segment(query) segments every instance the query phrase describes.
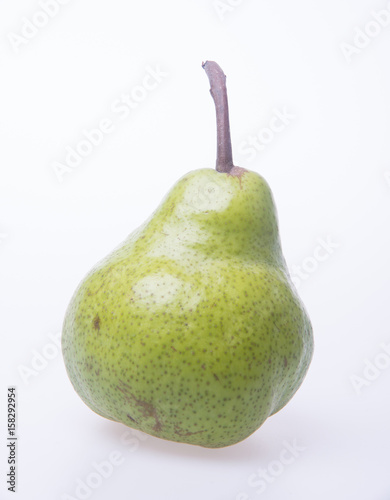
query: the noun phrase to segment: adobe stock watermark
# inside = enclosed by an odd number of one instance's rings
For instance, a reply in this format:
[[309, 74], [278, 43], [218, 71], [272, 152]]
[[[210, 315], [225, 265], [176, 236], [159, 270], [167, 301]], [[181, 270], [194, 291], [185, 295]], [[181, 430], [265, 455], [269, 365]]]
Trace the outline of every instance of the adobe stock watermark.
[[301, 286], [302, 282], [306, 281], [319, 267], [321, 263], [327, 261], [329, 258], [340, 245], [332, 240], [332, 236], [329, 236], [317, 238], [318, 245], [314, 248], [312, 255], [305, 258], [300, 265], [293, 265], [290, 270], [291, 279], [297, 289]]
[[[187, 191], [184, 200], [187, 206], [198, 211], [205, 211], [218, 209], [220, 210], [224, 207], [221, 207], [220, 195], [224, 190], [224, 186], [222, 180], [218, 175], [213, 178], [204, 177], [204, 178], [200, 177], [192, 187], [192, 189]], [[227, 197], [225, 202], [229, 203], [229, 198]]]
[[103, 484], [103, 482], [111, 477], [115, 469], [123, 464], [125, 460], [125, 458], [119, 450], [114, 450], [108, 455], [107, 459], [100, 462], [96, 461], [92, 463], [91, 471], [83, 478], [77, 478], [74, 493], [71, 495], [65, 493], [61, 495], [61, 500], [84, 500], [89, 498], [93, 493], [97, 489]]
[[383, 30], [390, 25], [390, 3], [389, 1], [385, 8], [378, 11], [372, 10], [371, 13], [371, 19], [367, 21], [365, 25], [362, 27], [355, 26], [353, 39], [349, 42], [340, 42], [340, 48], [348, 64], [352, 61], [354, 57], [362, 53]]
[[390, 367], [390, 343], [387, 344], [383, 343], [380, 345], [381, 351], [374, 358], [372, 361], [368, 359], [363, 359], [364, 367], [360, 375], [353, 374], [349, 378], [352, 385], [357, 395], [360, 395], [363, 388], [368, 387], [375, 381], [376, 381], [385, 370]]
[[[247, 485], [255, 490], [255, 495], [260, 495], [265, 492], [269, 485], [273, 483], [284, 471], [287, 467], [296, 461], [306, 449], [306, 447], [298, 444], [295, 438], [291, 444], [287, 441], [282, 441], [283, 449], [281, 450], [277, 459], [270, 462], [265, 468], [261, 467], [254, 473], [249, 476], [247, 481]], [[241, 492], [236, 495], [235, 500], [249, 500], [254, 497], [252, 495], [245, 492]]]
[[65, 176], [75, 171], [87, 157], [89, 157], [95, 149], [103, 143], [105, 137], [113, 133], [116, 128], [116, 120], [125, 120], [142, 102], [146, 100], [149, 94], [155, 90], [168, 75], [168, 73], [162, 70], [159, 65], [152, 67], [148, 65], [145, 69], [145, 73], [140, 83], [132, 87], [128, 93], [123, 93], [119, 98], [114, 100], [110, 106], [110, 111], [114, 114], [114, 118], [110, 118], [109, 116], [103, 117], [95, 127], [82, 130], [81, 137], [74, 145], [65, 147], [65, 152], [63, 161], [54, 161], [51, 166], [57, 178], [58, 182], [62, 183]]
[[135, 429], [128, 428], [130, 429], [124, 431], [120, 439], [121, 444], [127, 447], [130, 453], [136, 452], [140, 448], [140, 443], [146, 441], [150, 436]]
[[59, 331], [54, 334], [50, 333], [46, 336], [50, 339], [40, 350], [34, 349], [31, 354], [31, 358], [27, 364], [19, 364], [17, 367], [18, 372], [24, 384], [27, 386], [40, 374], [48, 367], [51, 361], [58, 357], [61, 351], [61, 332]]
[[[116, 468], [120, 467], [124, 463], [126, 458], [120, 450], [113, 450], [105, 460], [98, 462], [96, 461], [92, 463], [90, 472], [82, 478], [77, 478], [73, 494], [63, 493], [60, 500], [86, 500], [108, 479], [112, 476]], [[130, 429], [121, 434], [120, 443], [128, 448], [128, 452], [132, 453], [138, 450], [142, 441], [146, 441], [150, 436], [134, 429]]]
[[273, 141], [275, 137], [286, 129], [296, 117], [288, 111], [286, 107], [282, 109], [273, 109], [273, 114], [269, 121], [268, 126], [260, 129], [256, 135], [247, 136], [249, 137], [239, 144], [239, 153], [249, 161], [253, 161], [259, 152], [261, 152]]
[[8, 33], [7, 37], [15, 53], [19, 53], [22, 47], [27, 45], [38, 35], [39, 31], [47, 26], [51, 20], [57, 16], [64, 5], [68, 4], [72, 0], [40, 0], [38, 3], [40, 8], [37, 9], [30, 19], [24, 15], [21, 20], [21, 27], [19, 32], [12, 32]]
[[213, 7], [219, 18], [222, 22], [225, 18], [226, 14], [227, 14], [232, 12], [244, 2], [244, 0], [214, 0], [213, 3]]

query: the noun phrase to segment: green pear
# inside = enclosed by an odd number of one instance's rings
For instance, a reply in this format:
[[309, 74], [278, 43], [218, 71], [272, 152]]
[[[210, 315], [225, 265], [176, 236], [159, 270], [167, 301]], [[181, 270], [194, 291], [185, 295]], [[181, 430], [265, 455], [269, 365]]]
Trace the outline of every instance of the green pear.
[[97, 414], [160, 438], [212, 448], [224, 447], [242, 441], [259, 428], [267, 418], [285, 406], [302, 383], [312, 358], [313, 344], [311, 323], [291, 281], [281, 249], [275, 205], [269, 186], [260, 175], [233, 165], [232, 159], [225, 75], [216, 63], [208, 61], [203, 66], [209, 78], [216, 108], [218, 145], [216, 170], [206, 168], [192, 171], [180, 179], [150, 218], [86, 276], [73, 295], [64, 320], [62, 343], [64, 360], [70, 380], [82, 400]]

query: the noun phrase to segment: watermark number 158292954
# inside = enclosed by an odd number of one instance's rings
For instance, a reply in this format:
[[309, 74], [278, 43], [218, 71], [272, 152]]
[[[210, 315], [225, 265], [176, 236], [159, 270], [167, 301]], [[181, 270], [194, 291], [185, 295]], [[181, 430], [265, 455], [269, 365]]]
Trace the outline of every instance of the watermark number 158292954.
[[17, 446], [16, 426], [17, 404], [17, 398], [16, 387], [8, 387], [7, 394], [7, 444], [7, 486], [9, 491], [16, 492], [16, 488]]

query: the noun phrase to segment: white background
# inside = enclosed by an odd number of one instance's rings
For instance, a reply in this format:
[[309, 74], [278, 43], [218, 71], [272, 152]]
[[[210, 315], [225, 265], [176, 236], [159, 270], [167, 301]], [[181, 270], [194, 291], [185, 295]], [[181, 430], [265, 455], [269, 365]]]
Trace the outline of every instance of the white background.
[[[0, 199], [1, 345], [0, 498], [16, 498], [6, 490], [6, 392], [9, 385], [17, 386], [18, 399], [17, 498], [25, 500], [75, 499], [244, 500], [255, 499], [390, 500], [389, 409], [390, 353], [390, 304], [389, 227], [390, 203], [390, 27], [373, 23], [373, 11], [382, 11], [382, 24], [390, 23], [390, 4], [382, 0], [352, 0], [320, 2], [305, 0], [221, 0], [218, 13], [214, 0], [177, 0], [140, 2], [89, 0], [58, 3], [58, 12], [45, 23], [40, 3], [34, 0], [0, 1]], [[312, 320], [315, 337], [315, 355], [306, 379], [292, 401], [244, 442], [218, 451], [168, 442], [141, 434], [131, 437], [126, 427], [100, 418], [82, 403], [68, 380], [59, 350], [52, 338], [58, 336], [69, 299], [84, 274], [149, 216], [176, 180], [190, 170], [215, 166], [215, 117], [207, 78], [200, 64], [207, 59], [218, 61], [227, 75], [235, 163], [264, 175], [271, 186], [277, 203], [284, 254]], [[112, 130], [77, 166], [58, 178], [52, 166], [57, 162], [65, 163], [67, 147], [76, 148], [84, 138], [83, 130], [95, 129], [103, 119], [111, 120]], [[150, 67], [166, 74], [125, 119], [110, 107], [124, 94], [136, 93]], [[289, 123], [272, 137], [266, 130], [277, 110], [289, 114]], [[242, 146], [257, 134], [269, 142], [251, 159]], [[98, 476], [94, 467], [110, 458], [115, 451], [120, 464], [104, 469], [106, 477]], [[287, 443], [298, 448], [283, 464]], [[46, 26], [26, 29], [26, 18]], [[31, 38], [15, 43], [24, 30]], [[78, 488], [84, 481], [92, 485], [90, 491]], [[323, 250], [325, 240], [331, 241], [331, 249]], [[366, 38], [357, 28], [370, 32]]]

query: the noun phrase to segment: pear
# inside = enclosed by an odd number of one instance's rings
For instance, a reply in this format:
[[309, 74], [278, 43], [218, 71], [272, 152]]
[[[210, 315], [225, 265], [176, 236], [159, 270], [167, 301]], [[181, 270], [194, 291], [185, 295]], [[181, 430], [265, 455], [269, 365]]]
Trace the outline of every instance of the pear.
[[275, 205], [271, 191], [265, 180], [258, 174], [233, 165], [225, 74], [215, 62], [208, 61], [202, 65], [208, 76], [216, 109], [218, 145], [216, 170], [205, 168], [190, 172], [180, 179], [150, 218], [109, 255], [94, 267], [77, 288], [66, 312], [62, 340], [63, 355], [68, 375], [79, 396], [96, 414], [163, 439], [212, 448], [225, 447], [242, 441], [258, 429], [266, 419], [284, 407], [302, 383], [312, 358], [313, 342], [311, 323], [291, 281], [281, 249]]

